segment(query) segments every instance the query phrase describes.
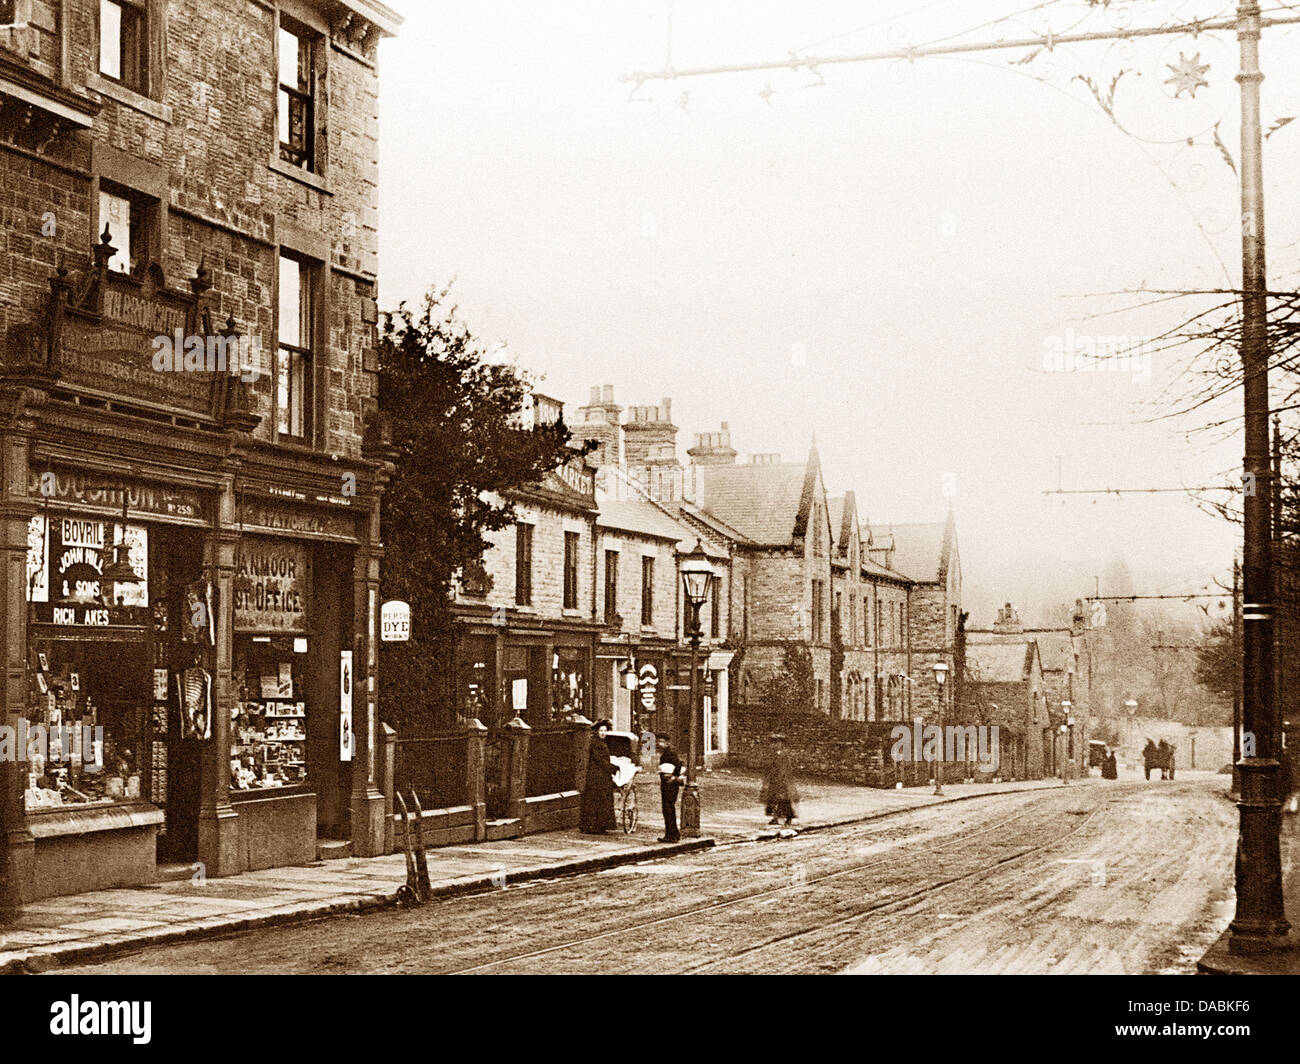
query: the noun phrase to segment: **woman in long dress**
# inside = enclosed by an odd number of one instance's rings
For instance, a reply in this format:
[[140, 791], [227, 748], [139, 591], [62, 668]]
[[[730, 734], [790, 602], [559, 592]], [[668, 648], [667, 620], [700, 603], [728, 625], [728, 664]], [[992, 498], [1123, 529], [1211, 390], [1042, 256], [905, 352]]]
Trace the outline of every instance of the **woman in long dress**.
[[613, 777], [617, 772], [617, 767], [612, 763], [608, 747], [604, 740], [609, 728], [609, 721], [602, 720], [593, 725], [593, 734], [589, 746], [586, 778], [580, 806], [580, 825], [582, 832], [590, 834], [603, 834], [616, 827]]
[[761, 794], [766, 814], [771, 818], [770, 823], [775, 825], [783, 821], [786, 826], [790, 825], [796, 815], [795, 804], [799, 797], [795, 784], [792, 764], [782, 745], [781, 737], [776, 737], [773, 757], [764, 779]]

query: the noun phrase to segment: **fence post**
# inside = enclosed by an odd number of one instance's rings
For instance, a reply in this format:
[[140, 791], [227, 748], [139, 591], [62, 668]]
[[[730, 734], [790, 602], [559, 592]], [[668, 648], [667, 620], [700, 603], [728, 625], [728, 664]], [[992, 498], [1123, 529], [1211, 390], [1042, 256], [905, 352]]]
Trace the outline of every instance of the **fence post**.
[[530, 726], [521, 718], [517, 716], [504, 726], [507, 735], [508, 749], [508, 784], [507, 817], [523, 821], [526, 808], [526, 793]]
[[580, 713], [572, 717], [570, 721], [574, 729], [573, 736], [573, 781], [574, 789], [581, 793], [585, 787], [587, 762], [592, 734], [591, 726], [592, 722]]
[[466, 800], [474, 814], [474, 837], [476, 841], [482, 841], [486, 839], [485, 752], [487, 729], [479, 720], [472, 718], [467, 723], [466, 748]]
[[384, 799], [384, 824], [383, 853], [388, 854], [395, 850], [395, 832], [393, 822], [395, 763], [397, 739], [397, 731], [386, 723], [381, 722], [381, 753], [379, 764], [382, 773], [381, 788]]

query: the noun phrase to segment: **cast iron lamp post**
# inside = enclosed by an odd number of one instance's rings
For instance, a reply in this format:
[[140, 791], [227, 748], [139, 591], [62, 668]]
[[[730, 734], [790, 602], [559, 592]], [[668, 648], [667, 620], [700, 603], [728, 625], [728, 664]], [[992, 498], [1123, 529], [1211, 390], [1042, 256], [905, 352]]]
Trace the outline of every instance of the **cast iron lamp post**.
[[701, 637], [700, 612], [709, 595], [715, 574], [698, 538], [694, 550], [683, 558], [680, 567], [685, 597], [690, 610], [687, 632], [691, 648], [690, 665], [690, 712], [686, 782], [682, 805], [681, 834], [685, 837], [700, 837], [700, 802], [696, 769], [698, 751], [696, 726], [701, 714], [698, 666]]
[[940, 744], [939, 755], [935, 771], [935, 786], [934, 795], [939, 796], [943, 794], [942, 788], [944, 769], [944, 759], [946, 755], [946, 747], [944, 727], [944, 701], [945, 683], [948, 671], [948, 665], [941, 661], [933, 663], [933, 668], [937, 689], [939, 740]]

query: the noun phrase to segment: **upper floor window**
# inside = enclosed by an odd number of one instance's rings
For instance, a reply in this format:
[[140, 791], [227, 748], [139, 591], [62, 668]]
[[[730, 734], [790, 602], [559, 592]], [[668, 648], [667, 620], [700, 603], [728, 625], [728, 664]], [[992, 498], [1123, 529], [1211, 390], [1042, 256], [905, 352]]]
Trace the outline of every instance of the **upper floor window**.
[[280, 435], [305, 441], [309, 439], [312, 429], [313, 334], [314, 272], [312, 264], [281, 252], [279, 263], [279, 300], [278, 345], [276, 372], [277, 390], [277, 428]]
[[135, 195], [124, 189], [101, 182], [99, 205], [99, 235], [106, 230], [115, 252], [108, 262], [108, 268], [115, 272], [128, 274], [133, 273], [148, 261], [153, 210], [147, 198]]
[[518, 523], [516, 529], [515, 588], [515, 601], [517, 605], [529, 607], [532, 603], [532, 563], [534, 527], [530, 524]]
[[99, 0], [99, 73], [118, 82], [125, 87], [142, 95], [148, 93], [148, 33], [146, 0]]
[[720, 577], [716, 577], [711, 581], [710, 592], [710, 618], [709, 637], [715, 639], [721, 638], [721, 594]]
[[812, 609], [811, 638], [813, 643], [820, 643], [823, 638], [823, 631], [824, 589], [822, 581], [814, 580], [812, 584]]
[[652, 627], [654, 622], [654, 580], [655, 558], [646, 555], [642, 560], [641, 618], [642, 627]]
[[618, 572], [619, 552], [611, 550], [605, 550], [604, 614], [606, 623], [613, 624], [618, 614], [617, 596], [618, 582]]
[[315, 125], [316, 121], [315, 84], [315, 65], [316, 35], [301, 25], [282, 17], [278, 38], [279, 59], [278, 118], [279, 151], [282, 161], [315, 172]]
[[566, 531], [564, 535], [563, 608], [567, 610], [576, 610], [578, 606], [578, 559], [580, 540], [580, 533]]

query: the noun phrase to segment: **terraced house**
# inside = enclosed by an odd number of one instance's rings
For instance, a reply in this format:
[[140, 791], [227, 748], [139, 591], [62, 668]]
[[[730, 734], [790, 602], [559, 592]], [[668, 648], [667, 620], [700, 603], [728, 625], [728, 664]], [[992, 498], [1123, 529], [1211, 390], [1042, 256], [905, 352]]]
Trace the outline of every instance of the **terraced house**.
[[208, 877], [316, 859], [319, 853], [380, 853], [385, 835], [377, 759], [378, 502], [389, 468], [376, 404], [378, 48], [401, 20], [378, 0], [8, 0], [0, 5], [0, 399], [0, 522], [3, 528], [0, 698], [6, 725], [36, 731], [71, 725], [95, 738], [77, 749], [37, 743], [0, 765], [0, 883], [6, 908], [43, 896], [150, 880], [198, 864]]

